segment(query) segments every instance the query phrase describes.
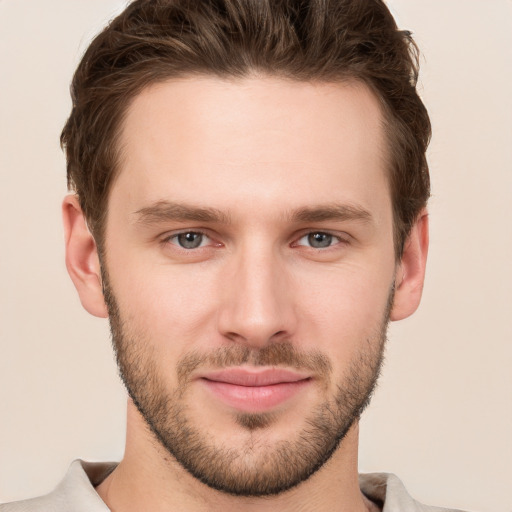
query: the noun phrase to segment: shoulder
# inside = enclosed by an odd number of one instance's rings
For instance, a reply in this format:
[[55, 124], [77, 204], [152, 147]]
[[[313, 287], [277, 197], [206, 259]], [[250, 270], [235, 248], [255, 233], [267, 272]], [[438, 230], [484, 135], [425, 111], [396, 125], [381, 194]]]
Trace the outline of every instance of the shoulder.
[[107, 507], [96, 492], [94, 487], [100, 483], [115, 467], [116, 463], [92, 463], [76, 460], [71, 465], [66, 475], [59, 485], [49, 494], [39, 497], [11, 503], [0, 504], [0, 512], [110, 512]]
[[361, 490], [368, 498], [382, 507], [382, 512], [463, 512], [459, 510], [429, 506], [420, 503], [412, 498], [401, 481], [396, 475], [388, 473], [373, 473], [369, 474], [359, 474], [359, 482]]

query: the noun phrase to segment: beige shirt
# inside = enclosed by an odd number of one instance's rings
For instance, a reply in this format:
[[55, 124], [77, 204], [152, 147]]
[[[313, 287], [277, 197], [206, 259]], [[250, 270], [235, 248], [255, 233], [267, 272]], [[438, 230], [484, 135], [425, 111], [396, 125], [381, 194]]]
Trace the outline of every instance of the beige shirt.
[[[99, 485], [116, 467], [116, 463], [91, 463], [79, 460], [75, 460], [71, 465], [64, 479], [53, 492], [44, 496], [32, 499], [0, 505], [0, 512], [110, 512], [95, 490], [95, 486]], [[361, 491], [370, 499], [383, 508], [383, 512], [461, 512], [456, 510], [426, 506], [419, 503], [410, 497], [402, 483], [394, 474], [376, 473], [374, 474], [361, 474], [359, 478]]]

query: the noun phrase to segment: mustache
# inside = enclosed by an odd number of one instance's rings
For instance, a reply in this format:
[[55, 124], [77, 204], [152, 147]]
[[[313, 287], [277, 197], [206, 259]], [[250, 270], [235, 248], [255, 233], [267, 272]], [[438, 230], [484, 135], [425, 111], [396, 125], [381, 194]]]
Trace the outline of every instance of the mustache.
[[332, 365], [329, 359], [323, 354], [316, 350], [305, 352], [299, 350], [288, 342], [280, 342], [268, 345], [260, 349], [255, 349], [240, 345], [234, 345], [220, 348], [206, 353], [192, 352], [184, 356], [177, 364], [177, 373], [180, 384], [186, 384], [189, 380], [191, 375], [197, 368], [204, 367], [219, 369], [246, 364], [254, 366], [277, 366], [290, 367], [298, 370], [307, 371], [326, 378], [332, 373]]

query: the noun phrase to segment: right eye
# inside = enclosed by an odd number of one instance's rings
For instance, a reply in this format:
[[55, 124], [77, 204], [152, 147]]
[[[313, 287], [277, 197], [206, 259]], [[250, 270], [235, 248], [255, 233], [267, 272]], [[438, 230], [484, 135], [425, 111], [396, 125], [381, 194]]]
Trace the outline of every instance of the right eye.
[[199, 232], [192, 231], [188, 231], [169, 236], [166, 241], [174, 245], [176, 245], [184, 249], [191, 250], [203, 247], [211, 241], [208, 236], [203, 233]]

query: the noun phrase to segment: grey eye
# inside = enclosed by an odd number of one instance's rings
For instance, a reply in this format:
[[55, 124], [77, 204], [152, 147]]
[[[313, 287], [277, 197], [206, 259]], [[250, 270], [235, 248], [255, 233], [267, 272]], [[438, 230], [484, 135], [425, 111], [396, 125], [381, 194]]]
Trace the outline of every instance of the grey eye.
[[188, 249], [194, 249], [199, 247], [202, 245], [204, 236], [202, 233], [194, 232], [187, 232], [176, 235], [177, 244], [183, 248]]
[[327, 233], [319, 232], [311, 233], [307, 236], [307, 240], [310, 246], [314, 248], [326, 248], [331, 246], [333, 241], [333, 236]]

